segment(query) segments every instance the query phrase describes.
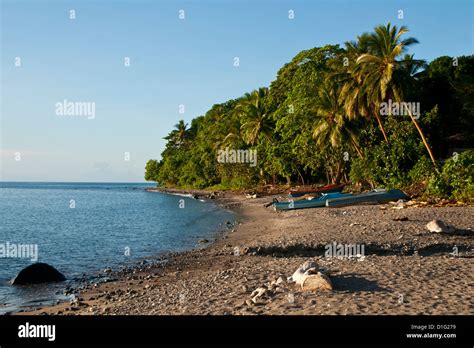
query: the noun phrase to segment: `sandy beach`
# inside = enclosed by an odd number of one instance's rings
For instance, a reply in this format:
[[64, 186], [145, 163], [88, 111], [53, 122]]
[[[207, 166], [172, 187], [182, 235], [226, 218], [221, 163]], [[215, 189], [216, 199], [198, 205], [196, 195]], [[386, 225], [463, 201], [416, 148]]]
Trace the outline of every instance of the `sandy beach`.
[[[282, 194], [249, 199], [243, 194], [219, 192], [214, 199], [218, 204], [239, 211], [240, 222], [230, 228], [226, 235], [202, 249], [168, 255], [161, 265], [145, 266], [130, 272], [112, 273], [115, 281], [88, 285], [77, 293], [74, 301], [18, 314], [101, 315], [211, 314], [220, 315], [274, 314], [279, 315], [297, 314], [318, 315], [411, 314], [441, 314], [454, 315], [474, 313], [473, 285], [474, 281], [473, 253], [474, 243], [473, 232], [474, 206], [404, 206], [401, 210], [392, 204], [309, 209], [277, 213], [263, 205]], [[329, 269], [333, 290], [303, 291], [300, 286], [286, 281], [301, 264], [312, 259], [320, 266]], [[326, 257], [327, 245], [332, 243], [364, 245], [364, 257]], [[458, 229], [454, 235], [429, 232], [425, 226], [432, 219], [440, 219]], [[262, 287], [268, 290], [254, 302], [251, 295], [254, 290]]]

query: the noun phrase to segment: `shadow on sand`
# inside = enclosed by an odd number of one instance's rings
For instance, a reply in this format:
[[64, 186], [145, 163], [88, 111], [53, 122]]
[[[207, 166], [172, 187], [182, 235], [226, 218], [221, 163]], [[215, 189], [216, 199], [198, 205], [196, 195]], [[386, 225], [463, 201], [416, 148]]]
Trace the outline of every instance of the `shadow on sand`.
[[346, 275], [331, 276], [331, 280], [334, 286], [337, 291], [342, 291], [357, 292], [361, 291], [372, 292], [382, 292], [389, 291], [388, 289], [381, 287], [375, 282], [359, 276], [344, 274]]

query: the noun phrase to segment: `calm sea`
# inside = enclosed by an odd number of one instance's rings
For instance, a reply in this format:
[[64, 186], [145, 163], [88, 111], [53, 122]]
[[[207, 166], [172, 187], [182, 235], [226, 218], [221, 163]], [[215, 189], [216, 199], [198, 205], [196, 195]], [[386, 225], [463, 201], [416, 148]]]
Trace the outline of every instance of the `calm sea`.
[[21, 269], [34, 262], [34, 247], [38, 248], [37, 261], [53, 265], [69, 279], [78, 279], [84, 274], [94, 274], [106, 268], [118, 268], [132, 264], [143, 258], [166, 252], [192, 249], [199, 246], [200, 239], [213, 240], [224, 228], [225, 222], [235, 220], [235, 213], [219, 208], [211, 202], [204, 202], [187, 197], [169, 195], [144, 191], [153, 184], [105, 183], [26, 183], [0, 182], [0, 244], [11, 249], [19, 245], [29, 245], [31, 252], [23, 254], [21, 258], [10, 255], [0, 258], [0, 313], [31, 306], [48, 304], [62, 298], [63, 288], [71, 282], [53, 285], [23, 287], [13, 286], [8, 283]]

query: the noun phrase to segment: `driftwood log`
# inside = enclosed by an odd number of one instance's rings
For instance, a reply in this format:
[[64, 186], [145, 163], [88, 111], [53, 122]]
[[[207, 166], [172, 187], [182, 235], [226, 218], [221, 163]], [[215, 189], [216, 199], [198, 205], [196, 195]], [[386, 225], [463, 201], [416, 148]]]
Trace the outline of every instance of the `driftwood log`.
[[333, 288], [331, 281], [327, 274], [329, 272], [320, 269], [316, 262], [311, 260], [312, 261], [307, 261], [296, 270], [292, 276], [288, 278], [288, 282], [293, 282], [300, 286], [302, 290], [306, 291], [321, 290], [332, 290]]

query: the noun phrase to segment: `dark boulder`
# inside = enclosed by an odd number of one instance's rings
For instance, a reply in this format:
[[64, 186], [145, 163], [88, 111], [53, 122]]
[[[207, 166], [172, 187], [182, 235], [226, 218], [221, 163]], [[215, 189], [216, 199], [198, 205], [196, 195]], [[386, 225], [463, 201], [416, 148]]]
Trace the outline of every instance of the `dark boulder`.
[[65, 281], [66, 279], [64, 275], [53, 267], [45, 263], [36, 263], [26, 267], [20, 271], [16, 277], [12, 281], [12, 285], [21, 285], [36, 284], [50, 282], [56, 282]]

